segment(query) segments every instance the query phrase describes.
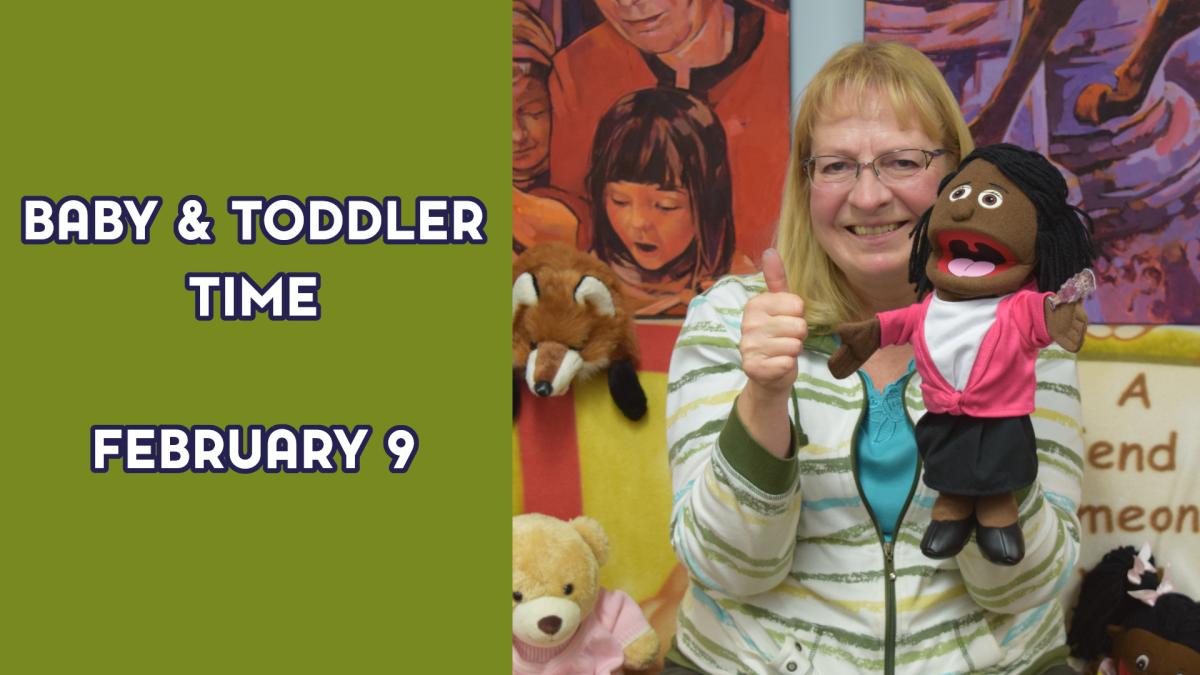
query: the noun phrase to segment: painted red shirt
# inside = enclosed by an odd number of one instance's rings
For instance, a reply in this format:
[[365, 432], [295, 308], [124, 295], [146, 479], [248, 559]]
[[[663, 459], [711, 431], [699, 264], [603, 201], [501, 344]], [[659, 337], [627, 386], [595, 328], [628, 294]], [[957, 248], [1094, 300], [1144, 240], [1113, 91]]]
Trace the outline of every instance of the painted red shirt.
[[[721, 64], [693, 71], [690, 93], [707, 102], [720, 118], [727, 136], [738, 249], [756, 258], [770, 243], [777, 221], [789, 150], [790, 98], [788, 19], [784, 14], [743, 4], [751, 8], [738, 15], [738, 23], [756, 21], [761, 27], [756, 45], [740, 64], [726, 73]], [[596, 126], [605, 112], [621, 97], [632, 92], [665, 84], [650, 62], [660, 71], [665, 67], [653, 57], [647, 57], [618, 34], [607, 22], [585, 33], [556, 55], [549, 83], [553, 123], [551, 135], [551, 184], [585, 196], [585, 181]], [[750, 40], [751, 33], [735, 27], [735, 55], [738, 40]], [[581, 243], [591, 242], [589, 234], [581, 233]]]

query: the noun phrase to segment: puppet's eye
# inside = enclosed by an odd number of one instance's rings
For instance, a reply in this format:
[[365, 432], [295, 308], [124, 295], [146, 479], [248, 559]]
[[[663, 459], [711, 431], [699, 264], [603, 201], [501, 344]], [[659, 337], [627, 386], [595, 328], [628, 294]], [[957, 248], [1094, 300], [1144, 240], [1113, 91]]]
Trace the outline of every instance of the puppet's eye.
[[971, 194], [971, 187], [968, 185], [960, 185], [951, 192], [949, 196], [949, 201], [957, 201], [965, 198]]
[[1150, 660], [1148, 656], [1143, 654], [1138, 656], [1135, 661], [1135, 665], [1138, 670], [1144, 672], [1149, 670]]
[[999, 192], [990, 189], [981, 192], [978, 198], [978, 203], [985, 208], [992, 209], [998, 208], [1003, 202], [1003, 198]]

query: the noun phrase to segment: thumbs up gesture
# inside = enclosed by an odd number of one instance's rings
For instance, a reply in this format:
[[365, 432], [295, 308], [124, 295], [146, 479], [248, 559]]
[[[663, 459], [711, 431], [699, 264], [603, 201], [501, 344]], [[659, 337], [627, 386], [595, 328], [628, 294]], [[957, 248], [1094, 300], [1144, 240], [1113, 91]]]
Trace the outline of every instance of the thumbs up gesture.
[[747, 303], [743, 313], [741, 339], [739, 345], [743, 369], [749, 381], [748, 386], [756, 387], [769, 398], [788, 397], [798, 374], [797, 359], [803, 349], [803, 341], [808, 335], [808, 325], [804, 318], [804, 303], [800, 296], [790, 292], [782, 260], [774, 249], [768, 249], [762, 256], [762, 265], [767, 291], [756, 296]]

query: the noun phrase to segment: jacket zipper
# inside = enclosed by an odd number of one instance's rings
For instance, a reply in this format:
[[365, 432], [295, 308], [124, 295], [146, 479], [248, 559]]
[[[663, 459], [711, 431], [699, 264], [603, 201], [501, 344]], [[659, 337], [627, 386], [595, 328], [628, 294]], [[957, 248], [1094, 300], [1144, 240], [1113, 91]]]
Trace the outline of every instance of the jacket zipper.
[[[860, 371], [859, 376], [864, 388], [863, 394], [864, 405], [856, 422], [852, 438], [851, 451], [851, 461], [852, 473], [859, 496], [870, 517], [883, 553], [886, 615], [885, 622], [885, 640], [884, 671], [885, 675], [894, 675], [895, 669], [896, 622], [895, 584], [897, 577], [894, 566], [894, 543], [885, 540], [877, 518], [863, 492], [857, 466], [858, 441], [862, 422], [869, 404], [866, 387], [870, 386]], [[897, 535], [916, 490], [921, 470], [921, 460], [918, 454], [917, 467], [910, 490], [896, 523]], [[903, 408], [910, 427], [913, 425], [904, 398], [908, 383], [914, 373], [908, 373], [901, 382], [900, 387]]]

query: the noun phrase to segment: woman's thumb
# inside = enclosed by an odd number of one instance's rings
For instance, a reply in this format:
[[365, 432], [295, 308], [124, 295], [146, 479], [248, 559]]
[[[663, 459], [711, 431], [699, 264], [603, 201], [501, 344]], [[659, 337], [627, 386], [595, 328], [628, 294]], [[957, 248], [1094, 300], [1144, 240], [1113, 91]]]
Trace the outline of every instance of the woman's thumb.
[[790, 292], [785, 269], [781, 257], [775, 249], [769, 248], [764, 251], [761, 261], [766, 287], [769, 292]]

